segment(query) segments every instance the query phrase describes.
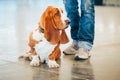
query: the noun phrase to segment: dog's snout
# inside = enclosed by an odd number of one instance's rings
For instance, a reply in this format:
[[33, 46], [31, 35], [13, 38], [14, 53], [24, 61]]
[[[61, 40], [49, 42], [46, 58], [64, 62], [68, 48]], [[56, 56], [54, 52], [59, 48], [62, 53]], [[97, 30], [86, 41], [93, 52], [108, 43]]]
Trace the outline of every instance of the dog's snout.
[[70, 20], [66, 19], [68, 20], [65, 20], [66, 25], [67, 24], [70, 24]]

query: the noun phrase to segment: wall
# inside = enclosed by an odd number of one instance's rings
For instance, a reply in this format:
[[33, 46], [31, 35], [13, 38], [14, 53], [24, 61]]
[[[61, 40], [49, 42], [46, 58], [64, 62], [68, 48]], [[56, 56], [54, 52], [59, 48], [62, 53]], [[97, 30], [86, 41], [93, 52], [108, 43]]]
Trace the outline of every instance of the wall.
[[120, 0], [103, 0], [103, 4], [108, 5], [113, 5], [120, 6]]

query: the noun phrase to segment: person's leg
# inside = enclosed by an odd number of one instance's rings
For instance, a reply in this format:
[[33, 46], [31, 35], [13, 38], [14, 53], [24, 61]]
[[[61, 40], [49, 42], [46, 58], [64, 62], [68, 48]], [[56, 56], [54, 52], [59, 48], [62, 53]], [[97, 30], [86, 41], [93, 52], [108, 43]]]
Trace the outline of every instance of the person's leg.
[[[79, 25], [79, 29], [78, 33], [79, 43], [78, 43], [80, 50], [78, 53], [78, 54], [75, 55], [75, 59], [79, 59], [80, 58], [81, 59], [83, 57], [84, 53], [88, 53], [91, 49], [93, 45], [94, 37], [94, 15], [95, 17], [94, 10], [94, 0], [81, 0], [81, 16]], [[86, 59], [89, 57], [87, 56], [84, 58]], [[82, 50], [80, 49], [83, 48]]]
[[[79, 26], [79, 22], [80, 18], [78, 10], [78, 0], [64, 0], [65, 8], [67, 13], [67, 17], [71, 20], [70, 26], [71, 28], [71, 32], [70, 30], [71, 34], [71, 38], [73, 39], [73, 44], [68, 47], [68, 48], [63, 51], [65, 54], [72, 54], [76, 53], [77, 46], [78, 40], [78, 35], [77, 37]], [[76, 46], [75, 47], [75, 45], [76, 45]]]
[[77, 33], [78, 35], [79, 21], [80, 17], [79, 19], [80, 15], [79, 17], [78, 6], [78, 1], [76, 0], [66, 0], [65, 4], [65, 8], [67, 13], [67, 16], [71, 21], [70, 25], [71, 29], [71, 36], [73, 40], [78, 40]]

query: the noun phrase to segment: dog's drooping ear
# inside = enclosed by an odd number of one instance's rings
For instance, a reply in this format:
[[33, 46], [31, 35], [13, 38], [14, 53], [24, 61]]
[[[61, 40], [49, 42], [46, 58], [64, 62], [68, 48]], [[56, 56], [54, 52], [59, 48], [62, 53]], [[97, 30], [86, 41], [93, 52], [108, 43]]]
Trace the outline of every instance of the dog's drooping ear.
[[48, 6], [47, 8], [43, 13], [40, 18], [40, 22], [39, 20], [38, 24], [41, 28], [45, 29], [45, 23], [46, 25], [45, 21], [46, 23], [45, 19], [46, 21], [49, 16], [52, 6]]
[[[59, 42], [59, 37], [61, 36], [59, 35], [59, 31], [57, 30], [53, 27], [53, 24], [51, 23], [51, 21], [49, 21], [49, 19], [46, 18], [47, 20], [45, 21], [46, 24], [45, 23], [44, 36], [47, 39], [47, 41], [49, 41], [51, 44], [57, 44]], [[47, 21], [48, 20], [48, 21]]]
[[65, 43], [69, 42], [69, 40], [66, 34], [65, 30], [62, 30], [61, 36], [59, 32], [59, 31], [52, 27], [53, 26], [47, 25], [46, 26], [44, 31], [44, 35], [45, 37], [50, 43], [55, 44], [56, 44], [60, 42], [61, 44], [65, 44]]

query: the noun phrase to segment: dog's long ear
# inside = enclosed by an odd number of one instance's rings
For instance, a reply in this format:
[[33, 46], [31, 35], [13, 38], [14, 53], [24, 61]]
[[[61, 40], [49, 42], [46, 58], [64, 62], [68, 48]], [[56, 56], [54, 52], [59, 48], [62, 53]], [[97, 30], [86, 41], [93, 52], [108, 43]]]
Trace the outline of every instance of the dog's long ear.
[[52, 15], [53, 15], [51, 10], [54, 8], [52, 6], [48, 6], [48, 7], [42, 16], [42, 21], [43, 25], [42, 25], [44, 28], [44, 36], [47, 40], [48, 41], [52, 44], [57, 44], [59, 41], [59, 36], [60, 38], [59, 31], [58, 30], [54, 28], [54, 24], [55, 25], [53, 22], [52, 17], [53, 19]]
[[59, 31], [54, 28], [53, 25], [53, 24], [49, 18], [46, 18], [45, 23], [44, 36], [47, 40], [48, 41], [52, 44], [57, 44], [59, 41], [59, 36], [60, 38]]
[[40, 21], [38, 23], [39, 26], [44, 29], [45, 28], [46, 20], [47, 16], [48, 18], [50, 11], [51, 13], [52, 6], [48, 6], [47, 8], [43, 13], [40, 18]]
[[61, 44], [65, 44], [65, 43], [69, 42], [68, 36], [66, 34], [65, 30], [62, 30], [62, 32], [60, 36], [60, 42]]

